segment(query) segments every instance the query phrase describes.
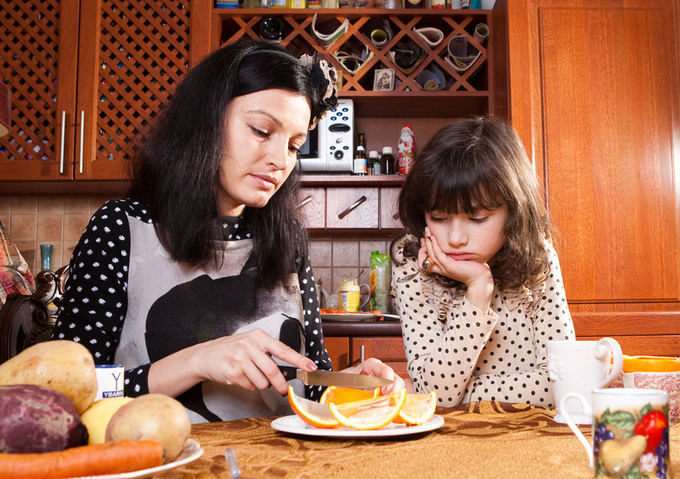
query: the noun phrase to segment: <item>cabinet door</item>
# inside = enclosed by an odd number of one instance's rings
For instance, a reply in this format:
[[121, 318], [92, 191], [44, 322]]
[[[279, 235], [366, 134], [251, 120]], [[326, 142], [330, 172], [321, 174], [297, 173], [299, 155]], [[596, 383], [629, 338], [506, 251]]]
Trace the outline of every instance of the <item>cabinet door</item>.
[[75, 94], [79, 9], [79, 0], [55, 0], [36, 2], [20, 2], [13, 0], [0, 0], [0, 80], [11, 88], [11, 132], [0, 139], [0, 180], [71, 179], [71, 170], [65, 165], [66, 175], [60, 174], [60, 158], [73, 158], [73, 142], [68, 140], [74, 133]]
[[378, 218], [378, 188], [329, 187], [326, 192], [327, 196], [327, 219], [326, 224], [327, 228], [346, 228], [369, 229], [377, 229], [379, 225]]
[[312, 187], [301, 188], [298, 207], [304, 219], [306, 228], [324, 228], [326, 223], [325, 220], [326, 207], [325, 198], [325, 189], [321, 187], [314, 188]]
[[[12, 40], [2, 42], [0, 58], [0, 78], [10, 86], [12, 93], [12, 127], [10, 135], [0, 139], [0, 180], [26, 180], [123, 179], [127, 177], [127, 162], [134, 142], [145, 129], [152, 116], [159, 110], [189, 66], [190, 21], [189, 16], [190, 5], [199, 4], [192, 10], [191, 31], [201, 22], [208, 23], [211, 6], [206, 0], [184, 0], [172, 2], [141, 2], [130, 0], [58, 0], [31, 2], [0, 0], [0, 38]], [[192, 50], [192, 59], [207, 51], [208, 45]]]
[[398, 200], [401, 189], [397, 187], [392, 187], [388, 188], [380, 188], [380, 229], [397, 229], [404, 228], [398, 216]]
[[82, 3], [78, 57], [78, 91], [76, 115], [76, 136], [75, 179], [121, 179], [127, 177], [127, 164], [134, 143], [144, 131], [153, 115], [159, 111], [189, 67], [190, 22], [189, 18], [190, 0], [167, 2], [140, 2], [132, 0], [90, 0]]
[[[661, 321], [671, 322], [667, 312], [672, 313], [675, 326], [666, 333], [680, 334], [680, 206], [677, 173], [680, 151], [677, 147], [680, 129], [679, 33], [680, 3], [676, 0], [627, 0], [515, 0], [507, 1], [509, 30], [510, 82], [512, 119], [536, 167], [537, 175], [543, 182], [551, 219], [559, 233], [556, 237], [567, 295], [579, 335], [587, 318], [595, 318], [603, 327], [591, 333], [601, 335], [608, 323], [610, 331], [633, 314], [637, 317], [638, 335]], [[675, 337], [676, 351], [680, 350], [680, 341]]]
[[404, 349], [403, 339], [400, 337], [357, 337], [351, 338], [350, 353], [350, 365], [360, 362], [362, 358], [361, 354], [363, 349], [363, 358], [375, 357], [390, 366], [401, 377], [408, 378], [407, 366]]

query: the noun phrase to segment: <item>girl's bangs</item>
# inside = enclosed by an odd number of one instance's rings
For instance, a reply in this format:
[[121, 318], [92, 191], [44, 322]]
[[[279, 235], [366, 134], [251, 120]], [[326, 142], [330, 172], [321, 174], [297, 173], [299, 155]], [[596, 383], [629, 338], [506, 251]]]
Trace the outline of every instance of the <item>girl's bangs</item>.
[[505, 204], [503, 196], [496, 183], [487, 177], [476, 175], [472, 170], [448, 175], [439, 175], [433, 178], [430, 190], [430, 196], [426, 202], [426, 211], [438, 211], [453, 214], [472, 214], [481, 209], [486, 210], [493, 210]]

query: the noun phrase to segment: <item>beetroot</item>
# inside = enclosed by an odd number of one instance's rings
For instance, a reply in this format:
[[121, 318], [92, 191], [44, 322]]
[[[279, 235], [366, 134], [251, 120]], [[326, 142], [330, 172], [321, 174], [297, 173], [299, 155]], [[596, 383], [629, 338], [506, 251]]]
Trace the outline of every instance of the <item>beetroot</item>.
[[86, 445], [88, 441], [88, 433], [71, 400], [63, 394], [51, 389], [34, 385], [14, 385], [10, 386], [0, 386], [0, 452], [17, 453], [25, 453], [57, 451], [76, 446]]

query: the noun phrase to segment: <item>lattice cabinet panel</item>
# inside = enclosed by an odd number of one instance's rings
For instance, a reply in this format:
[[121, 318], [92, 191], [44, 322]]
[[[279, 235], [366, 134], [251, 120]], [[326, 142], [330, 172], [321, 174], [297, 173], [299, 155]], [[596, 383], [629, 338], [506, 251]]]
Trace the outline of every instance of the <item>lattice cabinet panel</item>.
[[166, 2], [142, 2], [135, 0], [53, 0], [30, 1], [0, 0], [0, 76], [0, 80], [10, 86], [12, 97], [12, 127], [10, 135], [0, 139], [0, 180], [19, 180], [125, 179], [127, 174], [127, 164], [135, 142], [144, 132], [152, 116], [159, 111], [189, 67], [190, 5], [193, 0]]
[[[94, 139], [85, 144], [94, 145], [92, 168], [92, 177], [116, 179], [122, 175], [117, 166], [131, 154], [132, 143], [142, 135], [154, 113], [160, 110], [189, 66], [189, 11], [188, 2], [140, 2], [136, 0], [106, 0], [101, 2], [99, 45], [96, 52], [98, 62], [94, 65], [96, 77], [91, 80], [96, 83], [96, 108], [90, 110], [96, 113]], [[81, 102], [79, 97], [79, 103], [86, 112], [88, 97]], [[88, 71], [80, 71], [81, 76], [86, 76]]]
[[[365, 9], [353, 10], [321, 10], [271, 10], [217, 10], [219, 19], [219, 42], [225, 45], [244, 37], [272, 39], [296, 54], [319, 54], [333, 63], [342, 76], [341, 96], [359, 99], [357, 113], [362, 116], [454, 116], [458, 114], [482, 114], [490, 111], [490, 83], [494, 80], [490, 63], [492, 57], [490, 37], [493, 33], [489, 11], [480, 10], [403, 10]], [[335, 32], [337, 38], [330, 40]]]
[[59, 127], [56, 121], [56, 104], [61, 84], [58, 80], [59, 33], [62, 22], [59, 0], [28, 2], [9, 0], [0, 0], [0, 81], [10, 86], [12, 107], [12, 126], [10, 134], [0, 139], [0, 179], [4, 179], [2, 173], [7, 173], [5, 166], [12, 166], [12, 170], [19, 171], [29, 163], [34, 168], [54, 161]]

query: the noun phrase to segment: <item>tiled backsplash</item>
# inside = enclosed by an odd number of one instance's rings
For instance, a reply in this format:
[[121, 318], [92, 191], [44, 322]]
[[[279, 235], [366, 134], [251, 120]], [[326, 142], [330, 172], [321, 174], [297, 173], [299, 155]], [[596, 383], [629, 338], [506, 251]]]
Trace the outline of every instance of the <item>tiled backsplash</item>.
[[[69, 262], [72, 252], [91, 216], [109, 197], [99, 196], [0, 196], [0, 218], [35, 274], [40, 270], [40, 244], [53, 244], [53, 270]], [[359, 240], [345, 237], [341, 238], [329, 236], [313, 238], [310, 245], [311, 259], [317, 281], [321, 280], [323, 289], [330, 293], [328, 307], [337, 305], [336, 290], [342, 280], [359, 277], [359, 283], [368, 283], [368, 274], [371, 252], [376, 250], [386, 254], [392, 237], [378, 236], [369, 238], [363, 237]]]

